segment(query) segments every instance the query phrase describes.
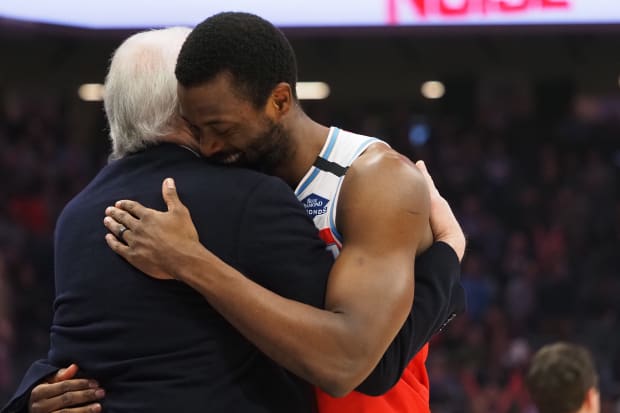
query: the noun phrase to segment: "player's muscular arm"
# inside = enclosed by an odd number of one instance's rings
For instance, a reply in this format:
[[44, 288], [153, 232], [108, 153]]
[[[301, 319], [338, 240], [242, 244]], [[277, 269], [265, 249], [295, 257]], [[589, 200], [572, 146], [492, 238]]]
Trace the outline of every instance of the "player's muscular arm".
[[343, 186], [340, 220], [345, 246], [330, 274], [324, 311], [283, 298], [251, 282], [231, 269], [218, 265], [221, 271], [219, 279], [205, 289], [204, 279], [207, 267], [213, 267], [212, 263], [189, 266], [192, 270], [182, 278], [204, 293], [211, 303], [237, 328], [263, 351], [277, 362], [333, 395], [339, 396], [350, 392], [371, 372], [401, 327], [410, 310], [413, 299], [413, 259], [429, 219], [429, 198], [423, 178], [416, 169], [397, 158], [382, 156], [376, 159], [369, 159], [352, 169]]
[[464, 253], [465, 243], [464, 235], [446, 200], [439, 193], [423, 162], [419, 161], [415, 165], [423, 174], [430, 192], [431, 203], [430, 224], [436, 242], [415, 261], [415, 289], [414, 304], [404, 324], [375, 369], [356, 390], [369, 395], [379, 395], [384, 393], [397, 383], [406, 367], [432, 336], [443, 328], [453, 318], [464, 311], [464, 292], [460, 283], [460, 272], [459, 261]]
[[344, 238], [344, 247], [330, 274], [326, 299], [326, 308], [348, 314], [351, 325], [357, 327], [358, 347], [351, 348], [360, 352], [351, 357], [351, 362], [358, 361], [353, 371], [359, 370], [361, 378], [367, 377], [403, 324], [411, 309], [414, 289], [414, 256], [433, 242], [429, 222], [429, 194], [422, 175], [409, 161], [391, 150], [369, 152], [358, 159], [349, 171], [342, 188], [338, 206], [338, 226]]

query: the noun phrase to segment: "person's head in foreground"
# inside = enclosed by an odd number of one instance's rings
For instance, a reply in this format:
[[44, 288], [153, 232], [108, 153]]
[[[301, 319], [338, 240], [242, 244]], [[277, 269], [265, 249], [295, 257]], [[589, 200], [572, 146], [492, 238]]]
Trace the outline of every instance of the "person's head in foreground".
[[[182, 27], [174, 27], [165, 29], [140, 32], [130, 37], [122, 43], [114, 53], [105, 82], [104, 107], [108, 120], [112, 145], [112, 159], [117, 159], [162, 141], [177, 141], [182, 144], [192, 140], [183, 138], [185, 126], [179, 116], [176, 79], [174, 75], [174, 70], [179, 52], [191, 29]], [[188, 136], [192, 135], [187, 131]]]
[[182, 116], [191, 124], [201, 143], [201, 153], [220, 163], [242, 165], [272, 172], [295, 152], [295, 144], [291, 138], [292, 130], [300, 124], [295, 122], [305, 116], [299, 106], [296, 94], [297, 68], [294, 52], [284, 34], [266, 20], [251, 14], [236, 12], [227, 12], [211, 16], [197, 26], [188, 37], [180, 52], [176, 68], [176, 76], [179, 83], [179, 98]]
[[526, 378], [526, 384], [529, 392], [540, 413], [598, 413], [600, 409], [600, 395], [598, 389], [598, 378], [592, 358], [588, 350], [580, 346], [564, 342], [543, 346], [532, 358]]

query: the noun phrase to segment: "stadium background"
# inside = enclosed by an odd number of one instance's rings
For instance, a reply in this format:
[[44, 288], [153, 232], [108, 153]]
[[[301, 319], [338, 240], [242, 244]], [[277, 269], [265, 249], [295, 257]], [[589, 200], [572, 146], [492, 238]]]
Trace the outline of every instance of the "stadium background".
[[[383, 138], [412, 159], [425, 159], [438, 187], [452, 205], [469, 239], [462, 277], [468, 295], [469, 313], [454, 320], [446, 331], [434, 338], [428, 363], [434, 413], [517, 413], [534, 411], [523, 388], [523, 372], [530, 354], [543, 344], [560, 339], [583, 343], [594, 353], [600, 374], [604, 413], [620, 413], [620, 87], [620, 27], [615, 25], [340, 29], [286, 29], [298, 57], [300, 80], [324, 81], [332, 88], [327, 99], [302, 103], [309, 114], [320, 122]], [[102, 103], [81, 101], [76, 91], [82, 83], [102, 82], [112, 50], [133, 31], [80, 29], [0, 19], [0, 177], [0, 406], [6, 401], [29, 364], [46, 353], [53, 298], [53, 228], [60, 209], [104, 166], [109, 151]], [[442, 81], [446, 92], [440, 99], [426, 99], [420, 85], [429, 80]]]

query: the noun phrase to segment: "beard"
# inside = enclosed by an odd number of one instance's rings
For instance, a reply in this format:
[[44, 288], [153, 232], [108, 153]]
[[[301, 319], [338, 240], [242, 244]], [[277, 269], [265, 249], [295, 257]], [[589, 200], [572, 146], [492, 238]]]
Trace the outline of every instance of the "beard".
[[211, 156], [210, 160], [216, 163], [229, 165], [243, 167], [259, 171], [267, 174], [271, 174], [285, 163], [284, 162], [291, 159], [294, 153], [294, 147], [293, 142], [289, 135], [284, 129], [281, 124], [277, 124], [267, 117], [267, 127], [265, 131], [253, 138], [251, 142], [242, 152], [238, 152], [234, 154], [228, 153], [222, 153]]

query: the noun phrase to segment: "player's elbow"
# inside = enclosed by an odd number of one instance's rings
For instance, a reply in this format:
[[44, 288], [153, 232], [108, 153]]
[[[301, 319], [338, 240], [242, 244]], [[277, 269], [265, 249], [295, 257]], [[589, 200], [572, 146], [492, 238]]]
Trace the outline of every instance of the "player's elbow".
[[326, 393], [330, 396], [336, 398], [340, 398], [345, 396], [351, 392], [355, 387], [350, 387], [345, 384], [335, 381], [330, 382], [332, 383], [327, 383], [323, 386], [319, 386], [321, 390]]
[[368, 374], [372, 367], [368, 365], [368, 360], [371, 359], [370, 355], [364, 356], [349, 356], [342, 357], [328, 369], [323, 370], [321, 379], [318, 387], [330, 396], [339, 398], [345, 396], [358, 387]]
[[332, 397], [341, 397], [345, 396], [358, 387], [378, 363], [385, 350], [375, 335], [368, 333], [367, 323], [358, 321], [352, 317], [347, 318], [343, 316], [344, 322], [339, 325], [343, 327], [330, 335], [329, 346], [325, 346], [319, 351], [312, 352], [313, 356], [306, 358], [306, 366], [311, 373], [313, 380], [309, 380]]
[[322, 385], [319, 386], [324, 392], [333, 397], [338, 398], [346, 396], [358, 386], [360, 381], [359, 379], [349, 372], [341, 371], [342, 372], [337, 372], [330, 377], [323, 381]]

